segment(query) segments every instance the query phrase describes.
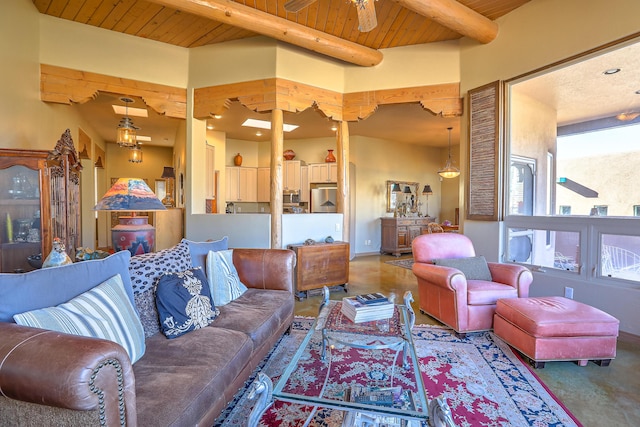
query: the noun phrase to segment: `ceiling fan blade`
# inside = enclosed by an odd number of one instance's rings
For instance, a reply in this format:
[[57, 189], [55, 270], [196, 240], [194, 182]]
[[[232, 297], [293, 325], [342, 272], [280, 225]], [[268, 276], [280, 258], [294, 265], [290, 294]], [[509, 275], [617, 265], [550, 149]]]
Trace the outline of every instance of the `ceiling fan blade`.
[[318, 0], [288, 0], [284, 5], [284, 7], [287, 12], [291, 12], [295, 13], [317, 1]]
[[360, 32], [368, 32], [374, 29], [377, 25], [377, 21], [375, 9], [374, 4], [374, 0], [363, 0], [356, 2], [357, 13], [358, 15], [359, 26], [358, 28]]

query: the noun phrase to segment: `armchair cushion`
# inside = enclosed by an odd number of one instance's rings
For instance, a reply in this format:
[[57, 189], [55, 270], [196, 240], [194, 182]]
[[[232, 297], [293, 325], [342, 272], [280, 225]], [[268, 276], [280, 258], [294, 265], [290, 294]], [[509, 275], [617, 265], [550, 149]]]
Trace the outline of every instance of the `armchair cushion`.
[[492, 281], [492, 277], [488, 267], [487, 262], [484, 256], [474, 256], [476, 257], [457, 258], [435, 259], [433, 260], [433, 264], [448, 267], [455, 268], [461, 271], [465, 276], [467, 280], [477, 280]]

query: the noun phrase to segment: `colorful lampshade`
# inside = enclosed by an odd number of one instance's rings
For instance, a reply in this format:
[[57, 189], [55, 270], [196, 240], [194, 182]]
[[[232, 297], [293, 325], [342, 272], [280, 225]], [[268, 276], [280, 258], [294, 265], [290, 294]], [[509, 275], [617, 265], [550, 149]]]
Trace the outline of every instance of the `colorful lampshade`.
[[139, 178], [119, 178], [115, 184], [109, 189], [94, 208], [94, 210], [119, 211], [128, 211], [132, 212], [139, 211], [150, 211], [165, 210], [165, 208], [155, 194], [143, 180]]
[[120, 216], [118, 225], [112, 228], [112, 243], [115, 250], [128, 250], [134, 255], [151, 252], [155, 249], [155, 228], [148, 224], [148, 216], [137, 216], [135, 212], [167, 210], [142, 178], [119, 178], [115, 184], [109, 189], [94, 208], [94, 210], [109, 211], [133, 212], [131, 216]]

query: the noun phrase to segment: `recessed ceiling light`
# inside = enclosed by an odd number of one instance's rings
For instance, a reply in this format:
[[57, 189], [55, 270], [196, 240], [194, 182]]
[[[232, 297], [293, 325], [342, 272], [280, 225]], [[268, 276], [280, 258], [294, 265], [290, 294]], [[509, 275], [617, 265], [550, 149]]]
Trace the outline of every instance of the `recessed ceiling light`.
[[214, 128], [215, 127], [211, 124], [209, 124], [205, 127], [209, 130], [213, 130]]
[[148, 112], [146, 109], [129, 107], [127, 110], [126, 106], [116, 105], [112, 105], [115, 114], [120, 115], [127, 115], [137, 117], [148, 117]]
[[262, 132], [261, 131], [257, 131], [256, 134], [256, 136], [262, 136]]
[[334, 123], [334, 125], [332, 125], [331, 130], [333, 131], [337, 131], [337, 127]]
[[[248, 119], [241, 125], [247, 127], [253, 127], [262, 129], [266, 129], [271, 130], [271, 122], [262, 120], [252, 119]], [[283, 132], [290, 132], [298, 128], [300, 126], [288, 124], [283, 124]]]
[[221, 119], [222, 117], [222, 115], [217, 114], [213, 116], [215, 117], [213, 118], [217, 119]]
[[621, 71], [621, 69], [619, 68], [610, 68], [612, 69], [608, 69], [603, 72], [604, 75], [610, 75], [615, 74]]

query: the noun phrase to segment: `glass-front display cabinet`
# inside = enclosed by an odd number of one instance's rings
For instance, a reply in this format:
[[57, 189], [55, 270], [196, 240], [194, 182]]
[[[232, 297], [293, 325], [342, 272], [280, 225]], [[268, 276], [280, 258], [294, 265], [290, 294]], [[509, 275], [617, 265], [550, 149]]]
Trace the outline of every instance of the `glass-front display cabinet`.
[[0, 149], [0, 273], [15, 273], [33, 270], [41, 267], [43, 261], [51, 250], [54, 237], [59, 237], [65, 242], [66, 250], [73, 259], [80, 242], [80, 226], [79, 175], [81, 167], [68, 129], [52, 151], [36, 150]]
[[41, 264], [43, 252], [43, 232], [47, 231], [43, 219], [49, 216], [49, 205], [45, 199], [47, 192], [43, 195], [43, 188], [48, 188], [48, 178], [45, 172], [48, 152], [44, 151], [9, 150], [0, 150], [0, 220], [2, 224], [0, 232], [1, 239], [0, 264], [1, 272], [18, 272], [32, 270]]

